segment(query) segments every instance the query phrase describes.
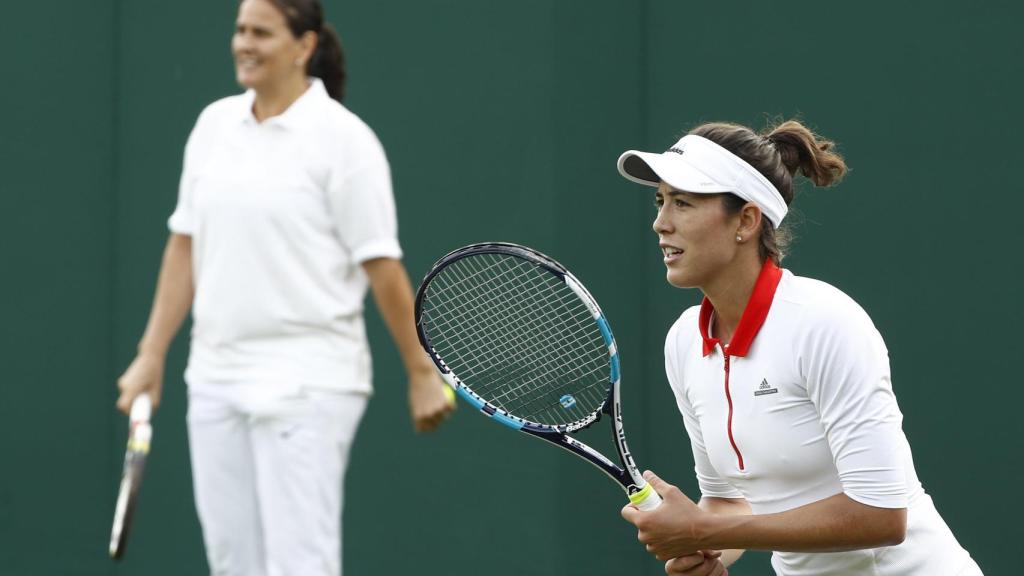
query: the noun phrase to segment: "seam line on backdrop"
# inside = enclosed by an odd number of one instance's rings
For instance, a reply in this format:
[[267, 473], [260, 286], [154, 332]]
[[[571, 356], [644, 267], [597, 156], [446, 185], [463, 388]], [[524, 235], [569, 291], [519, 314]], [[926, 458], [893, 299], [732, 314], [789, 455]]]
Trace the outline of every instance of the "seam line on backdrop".
[[[647, 143], [650, 135], [650, 92], [649, 88], [650, 72], [648, 57], [651, 52], [651, 35], [647, 33], [650, 26], [650, 0], [640, 0], [638, 9], [639, 27], [637, 31], [641, 39], [638, 52], [639, 90], [637, 95], [639, 104], [638, 116], [640, 129], [639, 141]], [[653, 395], [647, 392], [651, 387], [645, 387], [644, 401], [636, 403], [643, 409], [643, 426], [638, 430], [643, 446], [652, 446], [651, 440], [654, 436], [654, 425], [652, 415], [654, 402]], [[655, 382], [653, 376], [656, 372], [645, 358], [635, 364], [639, 370], [636, 376], [636, 382]], [[637, 234], [638, 259], [644, 279], [648, 275], [643, 273], [648, 267], [644, 254], [647, 244], [647, 238], [641, 234]], [[638, 351], [659, 350], [661, 346], [652, 348], [651, 343], [652, 338], [650, 330], [642, 330]], [[644, 318], [652, 318], [654, 309], [651, 298], [644, 298]], [[648, 563], [644, 562], [639, 567], [642, 572], [648, 568]]]
[[[119, 235], [117, 215], [119, 203], [120, 172], [119, 151], [118, 145], [120, 121], [119, 113], [121, 60], [120, 56], [121, 38], [121, 0], [110, 0], [110, 6], [112, 23], [110, 44], [111, 50], [110, 99], [109, 166], [109, 202], [107, 243], [107, 283], [108, 288], [106, 325], [107, 349], [107, 364], [104, 374], [103, 386], [108, 392], [97, 394], [103, 399], [107, 415], [107, 473], [109, 477], [107, 485], [115, 485], [118, 480], [120, 472], [116, 464], [119, 453], [115, 448], [117, 413], [109, 407], [109, 383], [113, 382], [116, 369], [116, 320], [117, 316], [115, 308], [117, 300], [117, 255]], [[114, 501], [110, 499], [108, 508], [112, 509]]]

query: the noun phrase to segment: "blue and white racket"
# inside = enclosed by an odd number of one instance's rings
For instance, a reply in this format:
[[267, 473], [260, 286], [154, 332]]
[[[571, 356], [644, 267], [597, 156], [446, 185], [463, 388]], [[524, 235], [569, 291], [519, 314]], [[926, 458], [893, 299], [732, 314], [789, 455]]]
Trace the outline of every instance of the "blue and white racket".
[[[627, 447], [621, 414], [619, 356], [609, 325], [592, 296], [572, 274], [553, 259], [527, 247], [506, 243], [484, 243], [467, 246], [449, 253], [435, 264], [417, 291], [415, 315], [419, 339], [449, 385], [469, 403], [497, 422], [550, 442], [584, 458], [620, 484], [633, 504], [644, 511], [656, 508], [662, 500], [640, 474]], [[603, 413], [609, 416], [620, 465], [570, 435], [598, 421]]]

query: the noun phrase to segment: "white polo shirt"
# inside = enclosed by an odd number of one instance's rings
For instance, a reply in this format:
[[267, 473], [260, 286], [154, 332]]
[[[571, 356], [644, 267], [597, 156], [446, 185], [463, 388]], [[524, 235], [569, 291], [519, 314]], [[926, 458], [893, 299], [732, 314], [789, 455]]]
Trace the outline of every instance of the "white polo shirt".
[[797, 277], [767, 261], [730, 344], [725, 346], [711, 334], [714, 309], [708, 300], [684, 312], [669, 331], [665, 346], [666, 370], [692, 446], [698, 482], [704, 497], [745, 498], [755, 514], [775, 513], [806, 505], [842, 492], [858, 502], [881, 508], [908, 508], [907, 539], [899, 546], [838, 553], [773, 553], [772, 564], [778, 574], [787, 576], [862, 575], [955, 575], [974, 563], [941, 519], [918, 479], [891, 384], [887, 350], [878, 331], [862, 308], [838, 289], [819, 281]]
[[372, 258], [401, 258], [389, 168], [382, 146], [370, 128], [355, 115], [329, 97], [320, 80], [312, 78], [308, 90], [282, 114], [259, 123], [252, 114], [254, 92], [224, 98], [208, 106], [199, 117], [186, 146], [177, 207], [168, 222], [172, 232], [192, 236], [194, 285], [192, 344], [185, 380], [194, 387], [233, 383], [312, 386], [339, 390], [370, 392], [370, 360], [362, 316], [368, 280], [360, 264]]

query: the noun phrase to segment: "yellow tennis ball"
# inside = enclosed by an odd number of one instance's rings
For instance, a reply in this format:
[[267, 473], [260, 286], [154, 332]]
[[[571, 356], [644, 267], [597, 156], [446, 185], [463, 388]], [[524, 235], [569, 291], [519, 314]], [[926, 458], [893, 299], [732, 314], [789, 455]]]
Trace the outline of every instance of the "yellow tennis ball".
[[456, 401], [456, 394], [452, 387], [448, 385], [444, 385], [443, 388], [446, 397], [450, 405], [455, 405]]

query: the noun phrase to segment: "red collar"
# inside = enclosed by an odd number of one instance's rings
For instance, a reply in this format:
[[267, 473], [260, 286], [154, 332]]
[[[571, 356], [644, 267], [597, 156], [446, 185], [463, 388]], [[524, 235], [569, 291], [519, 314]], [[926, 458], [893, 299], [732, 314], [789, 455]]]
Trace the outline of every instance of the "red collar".
[[[750, 346], [764, 322], [771, 307], [777, 287], [782, 277], [782, 270], [770, 259], [766, 259], [733, 337], [727, 349], [728, 355], [743, 357], [747, 354]], [[706, 296], [702, 302], [699, 317], [699, 327], [703, 342], [703, 356], [709, 355], [716, 345], [720, 344], [720, 339], [709, 337], [709, 327], [714, 307]]]

